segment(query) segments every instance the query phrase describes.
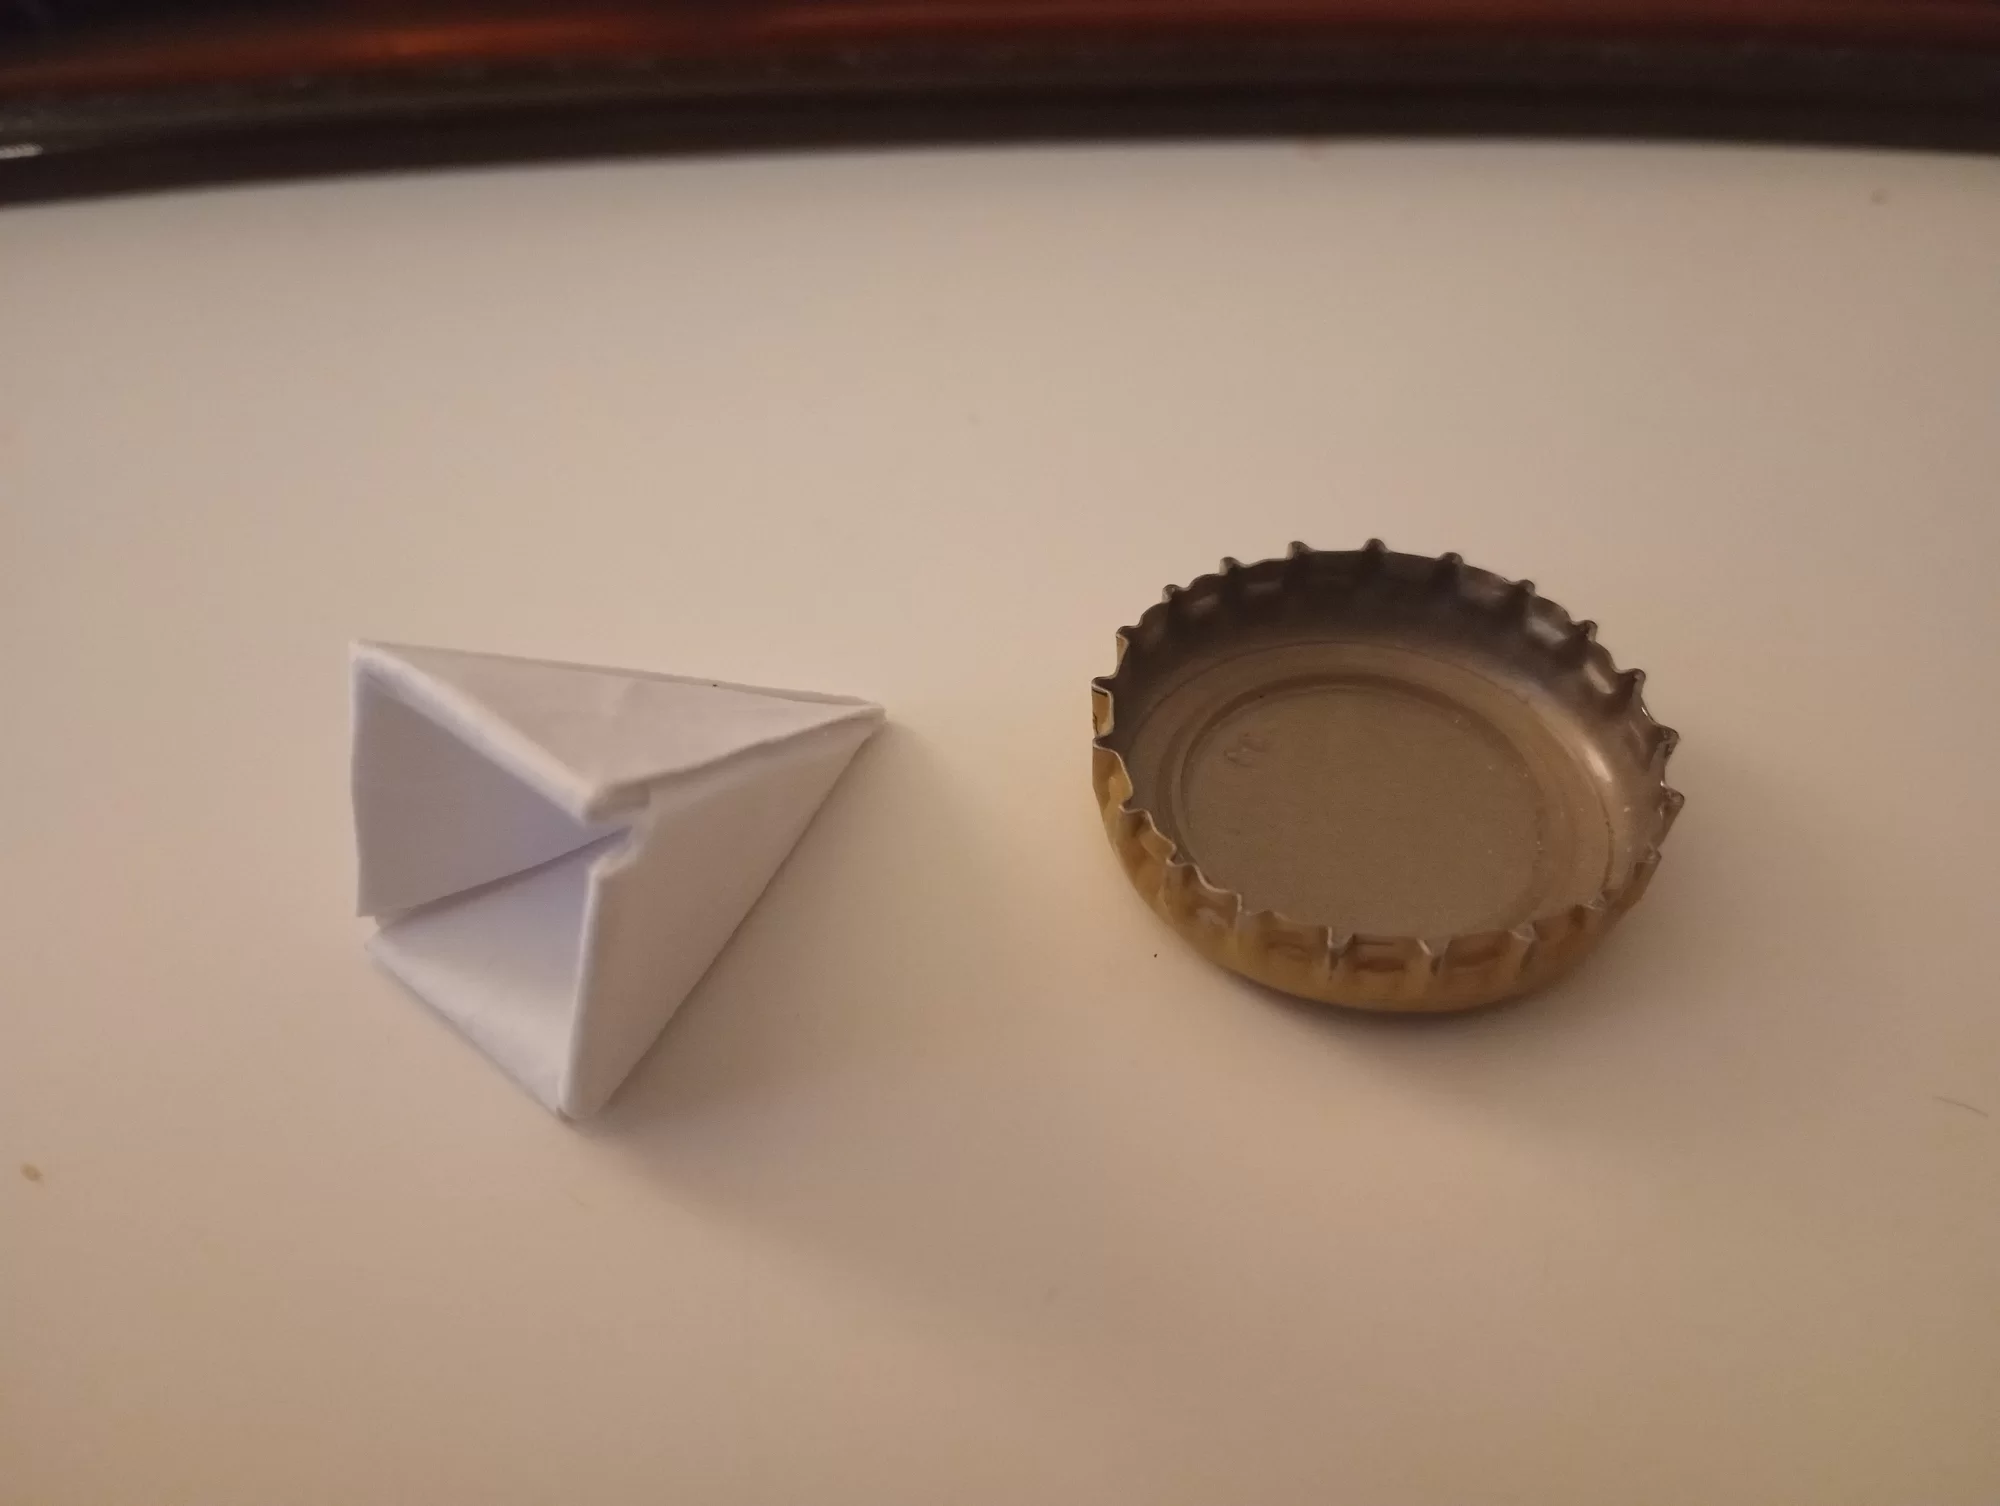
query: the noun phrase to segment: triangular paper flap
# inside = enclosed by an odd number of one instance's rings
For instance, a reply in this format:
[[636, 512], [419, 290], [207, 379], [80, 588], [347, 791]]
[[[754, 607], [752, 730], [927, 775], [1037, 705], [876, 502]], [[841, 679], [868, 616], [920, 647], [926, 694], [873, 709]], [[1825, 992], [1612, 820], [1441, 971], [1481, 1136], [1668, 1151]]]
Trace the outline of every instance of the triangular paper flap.
[[619, 828], [577, 821], [532, 787], [403, 698], [403, 689], [358, 667], [354, 682], [352, 795], [357, 844], [357, 909], [363, 915], [383, 915], [418, 906], [543, 864]]
[[561, 1110], [574, 1118], [595, 1113], [619, 1086], [747, 916], [855, 754], [879, 724], [873, 719], [836, 725], [704, 770], [694, 778], [657, 789], [647, 815], [625, 844], [601, 860], [593, 876], [582, 989]]
[[460, 651], [395, 645], [365, 645], [357, 650], [357, 665], [392, 681], [487, 756], [517, 774], [579, 820], [601, 819], [637, 802], [644, 786], [828, 725], [854, 720], [879, 722], [880, 708], [852, 698]]
[[570, 1050], [592, 869], [604, 856], [604, 847], [594, 845], [528, 871], [423, 908], [383, 926], [368, 944], [374, 957], [551, 1110], [560, 1110], [562, 1083]]

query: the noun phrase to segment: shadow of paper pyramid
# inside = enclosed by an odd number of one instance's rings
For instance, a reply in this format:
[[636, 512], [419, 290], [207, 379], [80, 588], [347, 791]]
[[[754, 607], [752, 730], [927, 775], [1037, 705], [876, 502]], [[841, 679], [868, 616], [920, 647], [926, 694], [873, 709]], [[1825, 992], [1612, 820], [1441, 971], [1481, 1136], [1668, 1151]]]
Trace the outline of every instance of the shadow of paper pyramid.
[[881, 708], [857, 699], [433, 648], [362, 643], [353, 650], [353, 791], [361, 913], [381, 920], [369, 947], [377, 959], [547, 1106], [570, 1118], [595, 1113], [619, 1086], [750, 910], [858, 749], [884, 720]]

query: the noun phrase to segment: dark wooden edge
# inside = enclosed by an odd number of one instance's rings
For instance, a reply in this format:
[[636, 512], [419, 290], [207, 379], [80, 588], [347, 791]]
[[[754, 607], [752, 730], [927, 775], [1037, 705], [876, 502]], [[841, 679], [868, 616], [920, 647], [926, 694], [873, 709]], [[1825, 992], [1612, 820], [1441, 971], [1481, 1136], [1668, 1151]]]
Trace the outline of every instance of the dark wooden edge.
[[1715, 29], [1626, 36], [1543, 27], [1391, 30], [1326, 25], [1273, 30], [1176, 30], [869, 37], [826, 46], [620, 51], [608, 55], [526, 56], [277, 72], [250, 65], [177, 80], [55, 70], [53, 86], [24, 66], [0, 64], [0, 204], [220, 180], [641, 153], [859, 144], [1208, 136], [1442, 135], [1601, 136], [1856, 144], [1989, 151], [2000, 145], [2000, 48], [1981, 39], [1838, 37]]

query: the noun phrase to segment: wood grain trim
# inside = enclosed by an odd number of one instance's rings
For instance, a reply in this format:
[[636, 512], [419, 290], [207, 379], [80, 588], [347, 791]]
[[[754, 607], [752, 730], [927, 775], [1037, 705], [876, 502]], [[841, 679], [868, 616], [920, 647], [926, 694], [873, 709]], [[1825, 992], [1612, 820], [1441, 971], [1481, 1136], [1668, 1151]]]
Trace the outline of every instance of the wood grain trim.
[[0, 14], [0, 202], [220, 178], [599, 153], [875, 142], [1169, 134], [1498, 132], [1860, 142], [1990, 150], [2000, 143], [2000, 5], [1991, 0], [1090, 0], [784, 0], [693, 0], [651, 5], [305, 3], [238, 13], [215, 5], [97, 6], [76, 21], [35, 15]]

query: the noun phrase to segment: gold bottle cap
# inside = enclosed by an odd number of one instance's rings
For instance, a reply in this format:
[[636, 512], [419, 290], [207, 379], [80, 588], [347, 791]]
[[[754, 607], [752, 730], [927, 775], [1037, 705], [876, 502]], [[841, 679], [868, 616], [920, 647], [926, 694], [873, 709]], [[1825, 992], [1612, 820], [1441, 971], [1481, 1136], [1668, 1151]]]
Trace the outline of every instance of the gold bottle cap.
[[1317, 551], [1295, 543], [1288, 557], [1243, 567], [1234, 560], [1166, 596], [1119, 636], [1116, 673], [1094, 682], [1094, 783], [1107, 830], [1133, 885], [1172, 926], [1212, 960], [1292, 995], [1379, 1010], [1437, 1011], [1489, 1004], [1540, 987], [1573, 966], [1644, 892], [1682, 798], [1663, 778], [1677, 736], [1645, 711], [1640, 671], [1618, 672], [1594, 630], [1533, 590], [1445, 555], [1440, 559], [1390, 552], [1376, 539], [1359, 551]]

